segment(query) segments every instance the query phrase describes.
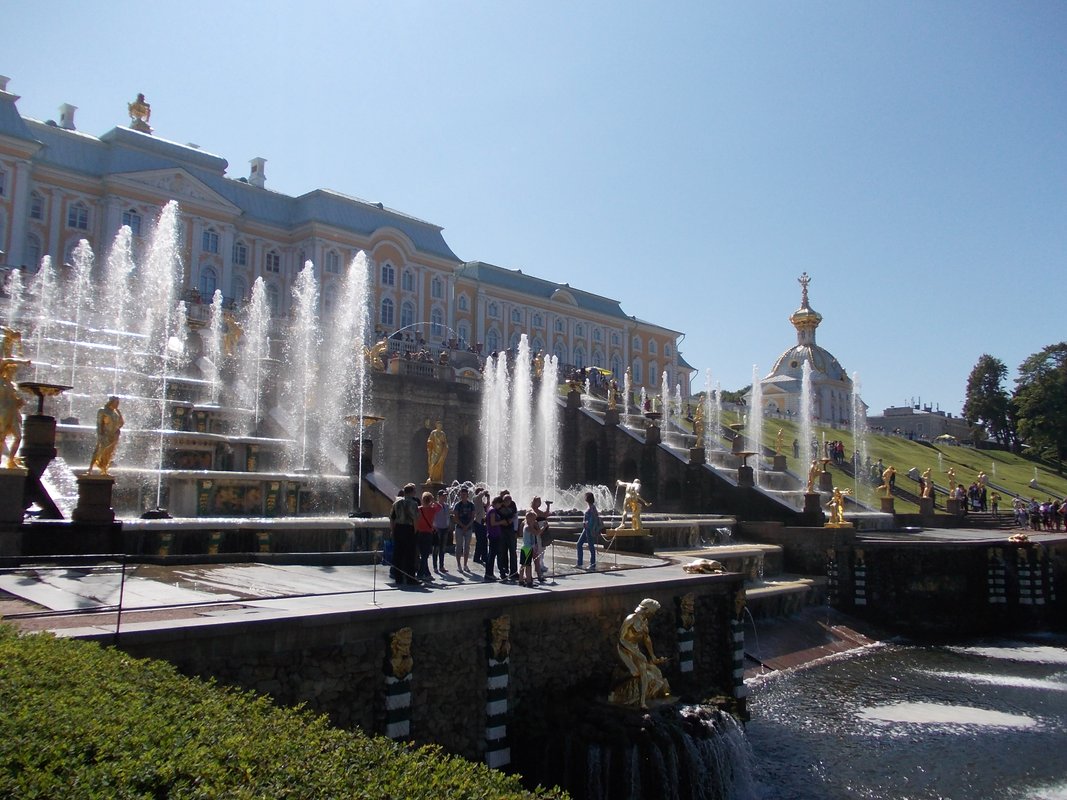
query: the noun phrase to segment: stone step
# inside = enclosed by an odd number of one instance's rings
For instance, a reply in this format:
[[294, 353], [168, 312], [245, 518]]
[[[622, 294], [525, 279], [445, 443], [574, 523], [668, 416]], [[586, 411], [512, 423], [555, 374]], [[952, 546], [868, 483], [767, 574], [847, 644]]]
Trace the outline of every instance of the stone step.
[[782, 550], [781, 546], [753, 543], [713, 545], [699, 548], [671, 550], [657, 550], [657, 555], [670, 558], [683, 564], [691, 560], [702, 559], [714, 560], [723, 564], [730, 572], [739, 572], [746, 576], [746, 580], [755, 581], [771, 576], [775, 576], [782, 572]]

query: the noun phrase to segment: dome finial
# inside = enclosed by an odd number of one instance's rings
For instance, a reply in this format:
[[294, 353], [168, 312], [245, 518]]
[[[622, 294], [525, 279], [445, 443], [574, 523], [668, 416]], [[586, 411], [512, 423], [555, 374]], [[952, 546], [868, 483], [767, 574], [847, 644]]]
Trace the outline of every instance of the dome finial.
[[812, 280], [805, 271], [802, 274], [798, 280], [802, 288], [802, 300], [801, 307], [808, 307], [809, 303], [808, 296], [808, 286]]

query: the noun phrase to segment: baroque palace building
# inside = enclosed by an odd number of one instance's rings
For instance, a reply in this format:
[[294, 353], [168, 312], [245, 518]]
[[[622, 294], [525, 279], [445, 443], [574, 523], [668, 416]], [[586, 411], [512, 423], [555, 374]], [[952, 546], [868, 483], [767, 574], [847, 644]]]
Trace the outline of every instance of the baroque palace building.
[[0, 77], [0, 266], [35, 272], [45, 255], [69, 265], [74, 247], [84, 238], [97, 254], [106, 253], [121, 225], [130, 226], [136, 249], [144, 248], [152, 224], [168, 201], [180, 203], [186, 300], [207, 304], [218, 289], [232, 308], [247, 300], [253, 281], [262, 276], [272, 311], [279, 318], [288, 314], [292, 287], [305, 261], [312, 260], [321, 289], [322, 316], [331, 315], [344, 269], [361, 250], [369, 257], [373, 295], [373, 329], [381, 336], [408, 329], [431, 345], [469, 348], [484, 354], [516, 346], [521, 334], [526, 333], [533, 349], [556, 355], [568, 368], [603, 367], [620, 379], [629, 366], [635, 389], [659, 390], [663, 373], [688, 396], [692, 369], [677, 350], [683, 333], [625, 314], [618, 301], [491, 264], [462, 261], [445, 242], [441, 227], [382, 206], [321, 188], [293, 197], [266, 188], [265, 158], [252, 158], [248, 177], [229, 177], [227, 159], [156, 136], [148, 124], [150, 109], [143, 97], [130, 104], [131, 127], [117, 127], [98, 137], [76, 130], [74, 105], [61, 105], [58, 122], [24, 118], [17, 109], [17, 96], [7, 91], [8, 78]]

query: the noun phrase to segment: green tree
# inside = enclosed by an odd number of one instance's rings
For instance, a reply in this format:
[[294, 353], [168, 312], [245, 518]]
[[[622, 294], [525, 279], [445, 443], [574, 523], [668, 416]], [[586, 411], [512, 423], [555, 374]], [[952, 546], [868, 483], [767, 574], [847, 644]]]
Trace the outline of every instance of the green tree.
[[1004, 386], [1008, 370], [1001, 360], [984, 353], [979, 359], [968, 377], [963, 415], [964, 419], [973, 427], [979, 428], [1001, 445], [1014, 446], [1016, 437], [1014, 427], [1009, 415], [1010, 396]]
[[1026, 359], [1020, 366], [1013, 399], [1020, 438], [1032, 447], [1038, 454], [1055, 458], [1059, 464], [1058, 471], [1062, 472], [1062, 463], [1067, 454], [1067, 341], [1046, 347]]
[[733, 403], [737, 404], [742, 402], [745, 394], [749, 392], [751, 388], [751, 383], [735, 391], [723, 390], [721, 392], [723, 403]]

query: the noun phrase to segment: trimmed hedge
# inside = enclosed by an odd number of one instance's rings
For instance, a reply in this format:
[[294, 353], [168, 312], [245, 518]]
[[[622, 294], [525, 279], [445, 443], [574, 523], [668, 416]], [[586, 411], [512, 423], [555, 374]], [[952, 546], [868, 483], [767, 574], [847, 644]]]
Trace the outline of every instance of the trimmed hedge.
[[44, 635], [20, 636], [10, 625], [0, 624], [0, 797], [80, 800], [84, 798], [309, 798], [388, 798], [405, 799], [565, 797], [559, 790], [526, 792], [516, 778], [446, 754], [437, 747], [417, 748], [330, 727], [326, 719], [302, 710], [279, 709], [264, 697], [182, 676], [167, 662], [135, 659], [115, 649]]

